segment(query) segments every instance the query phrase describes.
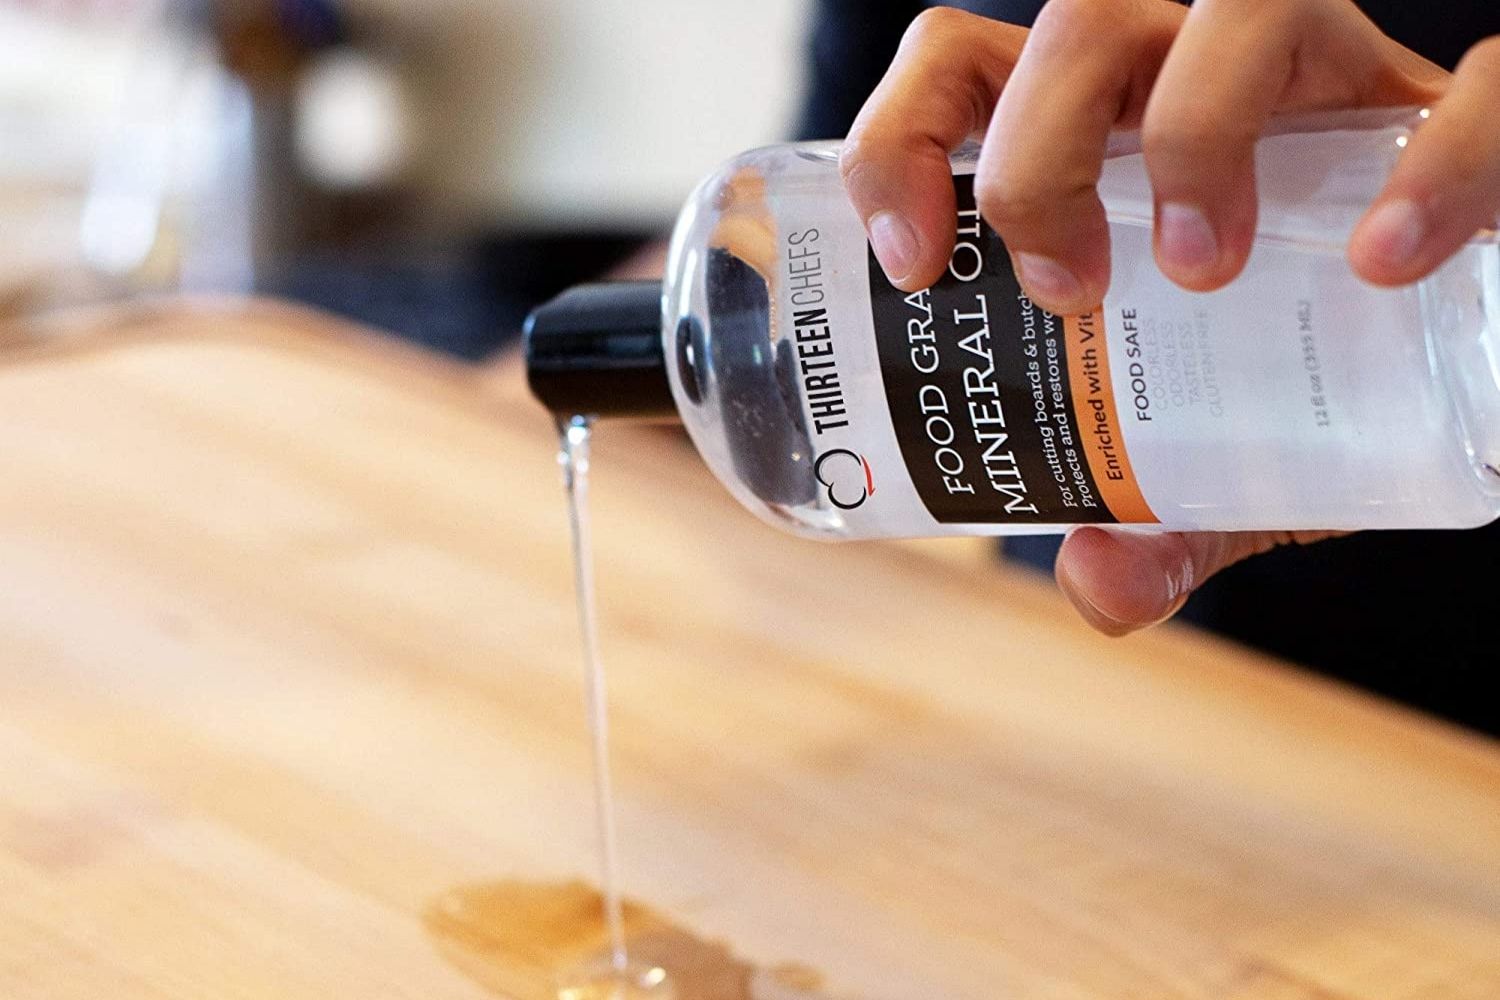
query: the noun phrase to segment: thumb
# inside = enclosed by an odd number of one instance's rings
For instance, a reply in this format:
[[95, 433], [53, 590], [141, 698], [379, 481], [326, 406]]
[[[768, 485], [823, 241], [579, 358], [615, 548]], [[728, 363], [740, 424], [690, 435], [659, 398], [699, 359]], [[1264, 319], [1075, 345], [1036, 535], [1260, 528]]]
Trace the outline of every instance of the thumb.
[[1198, 586], [1225, 567], [1281, 545], [1309, 543], [1336, 535], [1332, 532], [1155, 532], [1087, 526], [1074, 529], [1063, 542], [1056, 564], [1057, 584], [1088, 623], [1107, 635], [1120, 636], [1160, 622], [1174, 615]]

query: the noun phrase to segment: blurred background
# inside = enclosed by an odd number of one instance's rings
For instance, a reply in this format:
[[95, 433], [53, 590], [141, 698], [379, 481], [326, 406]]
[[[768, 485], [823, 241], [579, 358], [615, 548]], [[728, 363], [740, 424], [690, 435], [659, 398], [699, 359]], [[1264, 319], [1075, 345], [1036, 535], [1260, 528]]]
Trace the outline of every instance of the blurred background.
[[[426, 0], [0, 0], [0, 333], [64, 307], [172, 293], [256, 293], [302, 301], [471, 361], [486, 358], [515, 338], [528, 309], [571, 283], [619, 271], [663, 235], [696, 180], [726, 156], [770, 140], [839, 137], [884, 70], [906, 25], [929, 1], [733, 0]], [[1495, 667], [1488, 592], [1462, 573], [1500, 545], [1500, 524], [1481, 532], [1384, 532], [1272, 553], [1219, 575], [1190, 599], [1181, 618], [1486, 732], [1500, 733], [1500, 706], [1485, 696]], [[1496, 9], [1460, 5], [1469, 22], [1406, 16], [1404, 6], [1385, 9], [1383, 26], [1450, 67]], [[1046, 572], [1056, 554], [1055, 538], [1012, 539], [1005, 555]], [[1043, 0], [945, 0], [1026, 24]]]
[[0, 319], [42, 314], [59, 307], [159, 292], [258, 292], [301, 300], [471, 359], [485, 356], [516, 331], [528, 307], [570, 282], [596, 276], [666, 229], [693, 183], [719, 160], [744, 148], [788, 135], [803, 89], [808, 0], [659, 0], [645, 5], [621, 0], [436, 0], [415, 4], [386, 0], [0, 0]]

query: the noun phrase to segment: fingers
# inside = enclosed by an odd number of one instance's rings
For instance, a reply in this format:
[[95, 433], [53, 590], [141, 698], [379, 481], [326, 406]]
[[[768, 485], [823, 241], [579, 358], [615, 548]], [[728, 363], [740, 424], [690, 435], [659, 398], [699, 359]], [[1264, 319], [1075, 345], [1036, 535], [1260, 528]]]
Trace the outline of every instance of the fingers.
[[1052, 0], [1044, 8], [997, 105], [974, 177], [979, 210], [1009, 248], [1020, 282], [1032, 299], [1050, 311], [1067, 314], [1085, 313], [1101, 302], [1109, 280], [1109, 235], [1104, 209], [1096, 192], [1108, 135], [1117, 123], [1138, 117], [1151, 83], [1184, 15], [1183, 8], [1157, 0]]
[[1229, 565], [1284, 544], [1303, 544], [1333, 536], [1327, 532], [1152, 533], [1087, 526], [1076, 529], [1067, 536], [1057, 558], [1056, 575], [1059, 587], [1089, 623], [1103, 633], [1116, 637], [1163, 621], [1177, 612], [1196, 587]]
[[1354, 231], [1349, 248], [1350, 263], [1363, 278], [1380, 285], [1398, 285], [1418, 280], [1443, 262], [1479, 229], [1495, 227], [1500, 210], [1500, 77], [1500, 35], [1476, 44], [1460, 63], [1445, 94], [1433, 106], [1431, 117], [1412, 137], [1381, 194]]
[[1286, 91], [1306, 22], [1301, 12], [1313, 5], [1267, 0], [1199, 0], [1189, 15], [1158, 77], [1142, 126], [1142, 146], [1155, 198], [1154, 245], [1162, 273], [1186, 288], [1205, 292], [1226, 284], [1242, 270], [1253, 243], [1257, 214], [1254, 163], [1254, 144]]
[[1146, 110], [1142, 131], [1143, 150], [1155, 197], [1154, 243], [1158, 264], [1166, 275], [1190, 290], [1208, 291], [1223, 286], [1242, 270], [1253, 243], [1257, 212], [1254, 167], [1254, 145], [1273, 113], [1321, 108], [1412, 103], [1431, 99], [1439, 69], [1390, 40], [1347, 0], [1197, 0], [1162, 67]]
[[870, 236], [872, 248], [892, 284], [911, 292], [934, 284], [947, 265], [954, 246], [956, 208], [949, 155], [964, 139], [984, 126], [1026, 39], [1025, 29], [947, 8], [932, 8], [917, 18], [905, 35], [893, 64], [860, 113], [843, 148], [839, 166], [849, 195]]

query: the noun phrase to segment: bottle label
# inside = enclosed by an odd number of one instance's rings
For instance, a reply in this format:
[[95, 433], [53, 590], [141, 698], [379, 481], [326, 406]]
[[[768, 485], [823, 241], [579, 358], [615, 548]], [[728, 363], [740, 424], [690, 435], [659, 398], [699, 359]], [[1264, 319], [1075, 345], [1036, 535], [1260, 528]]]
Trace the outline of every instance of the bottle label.
[[940, 523], [1043, 524], [1120, 522], [1155, 523], [1158, 519], [1142, 495], [1124, 440], [1115, 385], [1129, 386], [1132, 365], [1141, 366], [1132, 310], [1110, 315], [1120, 329], [1110, 334], [1125, 346], [1124, 357], [1112, 360], [1106, 345], [1103, 313], [1063, 319], [1036, 306], [1023, 294], [999, 236], [982, 220], [975, 204], [972, 175], [954, 176], [958, 202], [957, 243], [947, 271], [931, 288], [909, 294], [889, 285], [872, 253], [869, 262], [871, 308], [880, 369], [893, 427], [910, 480], [931, 516]]

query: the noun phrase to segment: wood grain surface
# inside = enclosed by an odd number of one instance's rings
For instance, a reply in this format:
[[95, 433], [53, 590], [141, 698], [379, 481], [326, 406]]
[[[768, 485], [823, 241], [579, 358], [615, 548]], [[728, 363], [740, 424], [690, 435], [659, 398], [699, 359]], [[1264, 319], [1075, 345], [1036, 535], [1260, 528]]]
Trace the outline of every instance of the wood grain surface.
[[[264, 304], [164, 305], [62, 320], [0, 341], [0, 998], [480, 998], [525, 993], [490, 922], [534, 926], [537, 912], [466, 906], [502, 884], [571, 886], [594, 881], [594, 839], [565, 523], [549, 421], [526, 396], [518, 368], [464, 369], [307, 313]], [[1500, 996], [1500, 747], [1179, 627], [1120, 642], [1089, 635], [1044, 580], [993, 565], [977, 543], [826, 546], [780, 536], [735, 506], [670, 429], [604, 426], [595, 439], [598, 575], [611, 686], [625, 888], [646, 913], [752, 969], [798, 966], [801, 988], [864, 1000], [1211, 998], [1222, 1000], [1491, 1000]]]

